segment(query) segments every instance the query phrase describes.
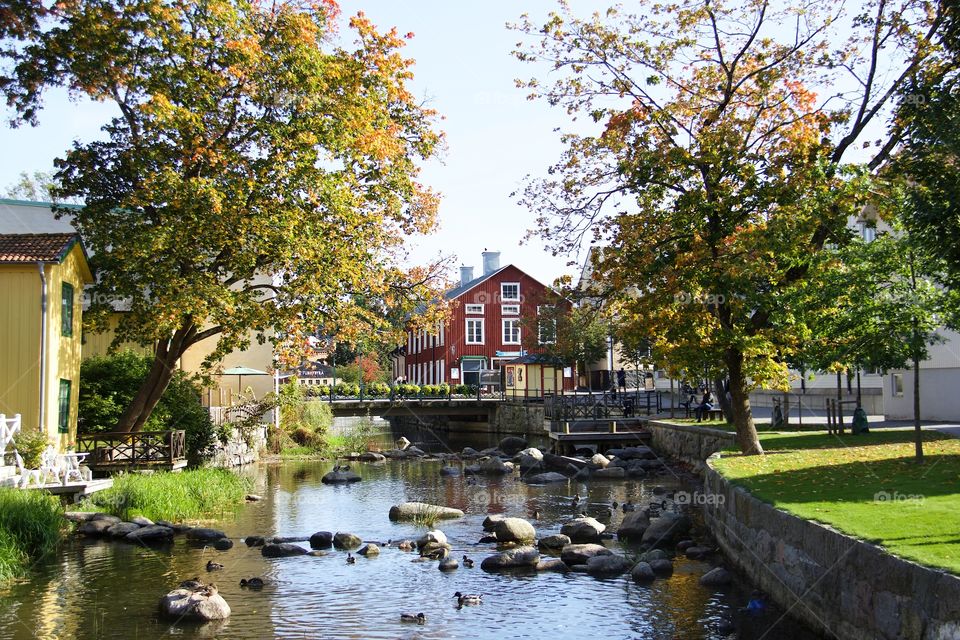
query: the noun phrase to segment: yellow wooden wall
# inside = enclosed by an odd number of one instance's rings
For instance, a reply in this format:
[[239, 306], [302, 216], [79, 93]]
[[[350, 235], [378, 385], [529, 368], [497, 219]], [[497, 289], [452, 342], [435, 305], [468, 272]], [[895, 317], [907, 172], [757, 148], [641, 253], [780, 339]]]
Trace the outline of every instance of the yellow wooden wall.
[[[123, 312], [113, 312], [108, 320], [109, 324], [107, 329], [99, 333], [85, 332], [82, 341], [82, 360], [97, 356], [102, 356], [108, 353], [121, 317]], [[122, 351], [126, 350], [143, 355], [153, 355], [153, 345], [143, 346], [131, 341], [126, 341], [117, 346], [117, 350]]]
[[11, 416], [20, 412], [24, 430], [39, 430], [40, 340], [41, 310], [41, 280], [39, 270], [35, 264], [25, 265], [0, 265], [0, 359], [0, 412]]

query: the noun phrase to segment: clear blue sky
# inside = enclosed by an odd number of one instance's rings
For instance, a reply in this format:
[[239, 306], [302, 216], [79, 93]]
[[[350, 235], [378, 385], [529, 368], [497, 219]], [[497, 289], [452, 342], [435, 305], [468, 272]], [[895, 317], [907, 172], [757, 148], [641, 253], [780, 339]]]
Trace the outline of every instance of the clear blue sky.
[[[457, 255], [458, 263], [481, 269], [480, 253], [485, 249], [501, 251], [501, 264], [513, 263], [547, 284], [564, 273], [577, 273], [578, 269], [565, 265], [577, 256], [552, 257], [536, 238], [521, 246], [520, 241], [535, 222], [533, 214], [517, 205], [508, 195], [521, 185], [526, 174], [543, 175], [547, 167], [558, 158], [561, 148], [555, 126], [570, 127], [563, 110], [550, 108], [544, 102], [527, 102], [524, 90], [514, 88], [515, 77], [543, 76], [544, 68], [521, 64], [509, 54], [520, 35], [505, 28], [505, 22], [516, 22], [523, 11], [540, 19], [557, 5], [553, 0], [526, 0], [522, 4], [501, 0], [480, 4], [445, 0], [343, 0], [341, 6], [345, 17], [362, 10], [383, 30], [395, 25], [401, 33], [412, 32], [416, 35], [406, 48], [406, 54], [416, 60], [413, 90], [444, 116], [440, 126], [446, 132], [448, 148], [442, 159], [428, 163], [421, 179], [443, 194], [440, 212], [441, 229], [431, 237], [414, 239], [412, 256], [421, 263], [441, 253]], [[64, 93], [50, 93], [38, 127], [1, 128], [0, 137], [0, 192], [16, 181], [20, 171], [52, 170], [53, 158], [63, 154], [74, 139], [84, 141], [100, 136], [99, 128], [114, 112], [106, 105], [69, 101]], [[588, 12], [599, 5], [592, 1], [576, 4], [578, 12]]]

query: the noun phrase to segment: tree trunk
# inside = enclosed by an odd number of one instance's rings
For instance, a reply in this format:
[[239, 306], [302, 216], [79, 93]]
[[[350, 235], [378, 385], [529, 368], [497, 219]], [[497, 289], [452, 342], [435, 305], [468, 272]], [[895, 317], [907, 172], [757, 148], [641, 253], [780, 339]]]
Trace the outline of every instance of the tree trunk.
[[759, 440], [753, 419], [746, 379], [743, 369], [743, 353], [736, 349], [729, 349], [725, 356], [725, 362], [728, 370], [732, 400], [731, 407], [739, 445], [743, 453], [749, 455], [763, 454], [763, 450]]
[[722, 377], [718, 376], [714, 381], [715, 394], [719, 405], [724, 415], [725, 419], [729, 422], [733, 423], [733, 415], [731, 403], [729, 401], [726, 394], [727, 386], [724, 379]]
[[153, 363], [147, 376], [121, 417], [116, 428], [116, 432], [136, 432], [141, 430], [146, 423], [173, 377], [177, 361], [192, 343], [186, 341], [186, 336], [193, 332], [190, 326], [178, 330], [169, 341], [158, 341]]

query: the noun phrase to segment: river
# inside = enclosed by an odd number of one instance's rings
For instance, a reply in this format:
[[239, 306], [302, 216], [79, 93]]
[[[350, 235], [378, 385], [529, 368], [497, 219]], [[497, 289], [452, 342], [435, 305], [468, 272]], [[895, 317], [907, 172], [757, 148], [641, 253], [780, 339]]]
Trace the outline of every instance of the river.
[[[38, 566], [29, 578], [0, 595], [0, 638], [274, 638], [467, 638], [472, 639], [539, 638], [717, 639], [735, 637], [721, 633], [722, 619], [739, 619], [736, 609], [744, 605], [752, 588], [747, 583], [721, 588], [702, 587], [697, 580], [712, 565], [678, 557], [673, 575], [643, 586], [633, 583], [629, 575], [603, 580], [580, 573], [488, 574], [479, 568], [480, 560], [493, 551], [493, 545], [477, 543], [482, 534], [481, 522], [489, 512], [528, 518], [541, 536], [555, 532], [584, 505], [572, 506], [571, 495], [586, 496], [586, 511], [614, 530], [624, 514], [611, 503], [650, 501], [655, 486], [671, 490], [690, 488], [682, 478], [669, 475], [652, 480], [572, 482], [533, 487], [511, 478], [483, 479], [473, 482], [461, 477], [441, 477], [436, 462], [390, 462], [380, 465], [353, 464], [364, 480], [348, 486], [324, 486], [320, 481], [333, 463], [313, 461], [291, 461], [246, 468], [264, 499], [227, 512], [212, 525], [224, 530], [237, 544], [226, 552], [189, 546], [180, 536], [170, 548], [148, 549], [117, 542], [70, 539], [54, 557]], [[467, 516], [439, 523], [460, 558], [464, 553], [476, 560], [477, 567], [442, 574], [433, 562], [414, 562], [416, 555], [388, 547], [377, 557], [346, 564], [346, 553], [331, 551], [327, 556], [264, 559], [257, 548], [248, 548], [241, 539], [250, 535], [308, 536], [317, 530], [352, 532], [371, 542], [415, 538], [425, 531], [412, 524], [392, 523], [387, 516], [390, 505], [406, 501], [421, 501], [461, 508]], [[234, 613], [227, 621], [200, 626], [157, 619], [157, 600], [180, 581], [196, 576], [215, 581]], [[751, 620], [739, 637], [802, 640], [817, 637], [785, 619], [772, 628], [780, 613], [770, 610], [761, 623]], [[484, 594], [482, 606], [456, 608], [455, 591]], [[270, 583], [259, 592], [239, 588], [239, 580], [260, 575]], [[425, 625], [401, 624], [400, 613], [426, 613]], [[204, 567], [210, 558], [225, 565], [223, 570], [207, 574]], [[636, 554], [636, 549], [606, 541], [616, 553]], [[424, 442], [424, 446], [443, 446], [448, 443]]]

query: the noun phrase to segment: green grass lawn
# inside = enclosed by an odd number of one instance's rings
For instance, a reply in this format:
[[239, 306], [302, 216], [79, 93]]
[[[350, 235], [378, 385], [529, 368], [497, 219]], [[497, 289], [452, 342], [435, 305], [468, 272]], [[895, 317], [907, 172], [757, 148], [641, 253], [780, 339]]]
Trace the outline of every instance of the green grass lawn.
[[924, 432], [925, 464], [916, 465], [914, 455], [913, 432], [909, 430], [876, 430], [869, 434], [838, 436], [821, 432], [769, 432], [760, 435], [766, 456], [744, 456], [730, 451], [714, 462], [714, 467], [730, 480], [748, 489], [757, 497], [800, 517], [821, 522], [850, 535], [876, 543], [890, 552], [928, 566], [943, 568], [960, 575], [960, 439], [929, 431]]

